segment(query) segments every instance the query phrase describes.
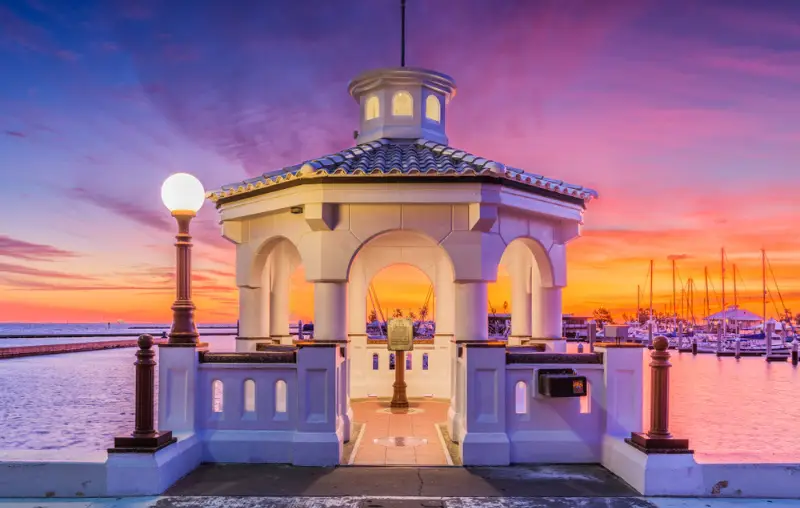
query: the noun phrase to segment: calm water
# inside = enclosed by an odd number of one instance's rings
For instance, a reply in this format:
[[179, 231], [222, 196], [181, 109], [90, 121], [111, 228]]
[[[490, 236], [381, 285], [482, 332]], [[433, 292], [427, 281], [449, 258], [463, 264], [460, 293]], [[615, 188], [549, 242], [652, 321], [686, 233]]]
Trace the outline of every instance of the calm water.
[[[671, 429], [676, 436], [689, 438], [699, 460], [778, 462], [800, 462], [800, 406], [795, 388], [800, 380], [800, 369], [792, 367], [790, 363], [770, 364], [759, 358], [736, 359], [674, 353], [672, 358]], [[110, 446], [115, 435], [131, 432], [133, 421], [134, 349], [111, 350], [14, 359], [0, 361], [0, 449], [102, 450]], [[233, 350], [233, 338], [203, 335], [213, 351]], [[645, 369], [645, 387], [649, 382], [649, 369]], [[643, 362], [648, 363], [648, 352], [643, 353]]]

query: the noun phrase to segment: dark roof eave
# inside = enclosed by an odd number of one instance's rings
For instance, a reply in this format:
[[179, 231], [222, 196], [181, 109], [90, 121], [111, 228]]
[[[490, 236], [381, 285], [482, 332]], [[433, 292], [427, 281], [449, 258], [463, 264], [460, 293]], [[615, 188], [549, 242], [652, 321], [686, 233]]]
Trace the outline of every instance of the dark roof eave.
[[377, 181], [384, 183], [452, 183], [467, 182], [493, 184], [497, 184], [516, 189], [529, 193], [581, 206], [585, 210], [587, 202], [583, 199], [537, 187], [513, 180], [486, 175], [432, 176], [390, 176], [377, 177], [371, 176], [357, 176], [322, 178], [303, 178], [277, 184], [234, 195], [221, 197], [215, 203], [217, 209], [226, 204], [301, 185], [322, 183], [329, 184], [352, 183], [373, 183]]

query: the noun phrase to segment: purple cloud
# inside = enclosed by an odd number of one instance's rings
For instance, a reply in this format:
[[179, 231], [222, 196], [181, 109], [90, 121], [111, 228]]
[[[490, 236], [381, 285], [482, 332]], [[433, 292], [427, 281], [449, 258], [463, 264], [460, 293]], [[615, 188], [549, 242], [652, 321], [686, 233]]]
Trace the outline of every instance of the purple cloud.
[[14, 137], [23, 138], [28, 137], [23, 132], [11, 130], [6, 130], [5, 133], [6, 135]]
[[34, 243], [16, 239], [6, 236], [0, 235], [0, 256], [10, 257], [20, 259], [39, 261], [49, 261], [55, 259], [75, 258], [77, 254], [73, 252], [64, 250], [48, 245]]
[[59, 279], [84, 280], [92, 280], [93, 277], [49, 270], [45, 270], [7, 263], [0, 263], [0, 273], [8, 273], [18, 275], [32, 276]]
[[137, 204], [126, 201], [92, 190], [80, 187], [76, 187], [67, 191], [76, 199], [87, 202], [144, 225], [164, 231], [172, 231], [173, 225], [165, 214], [149, 209]]

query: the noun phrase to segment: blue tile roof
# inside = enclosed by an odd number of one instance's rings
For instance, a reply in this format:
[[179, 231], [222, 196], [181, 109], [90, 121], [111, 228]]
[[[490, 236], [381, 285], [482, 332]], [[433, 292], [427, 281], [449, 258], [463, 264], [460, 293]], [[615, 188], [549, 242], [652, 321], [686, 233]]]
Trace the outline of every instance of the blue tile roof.
[[588, 201], [599, 196], [594, 190], [533, 174], [460, 150], [423, 139], [401, 141], [382, 139], [358, 145], [336, 153], [270, 172], [254, 178], [224, 186], [207, 194], [208, 198], [215, 202], [223, 198], [242, 197], [266, 187], [279, 186], [298, 179], [334, 177], [431, 176], [474, 176], [487, 175], [512, 180], [528, 186]]

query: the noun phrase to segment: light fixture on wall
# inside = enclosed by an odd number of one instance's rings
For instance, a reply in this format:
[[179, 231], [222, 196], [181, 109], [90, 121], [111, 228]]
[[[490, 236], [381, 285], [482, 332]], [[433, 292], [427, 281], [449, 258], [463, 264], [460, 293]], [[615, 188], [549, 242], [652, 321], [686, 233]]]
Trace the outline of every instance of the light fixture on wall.
[[292, 206], [294, 207], [290, 207], [290, 213], [295, 214], [302, 214], [303, 212], [303, 207], [301, 206]]

